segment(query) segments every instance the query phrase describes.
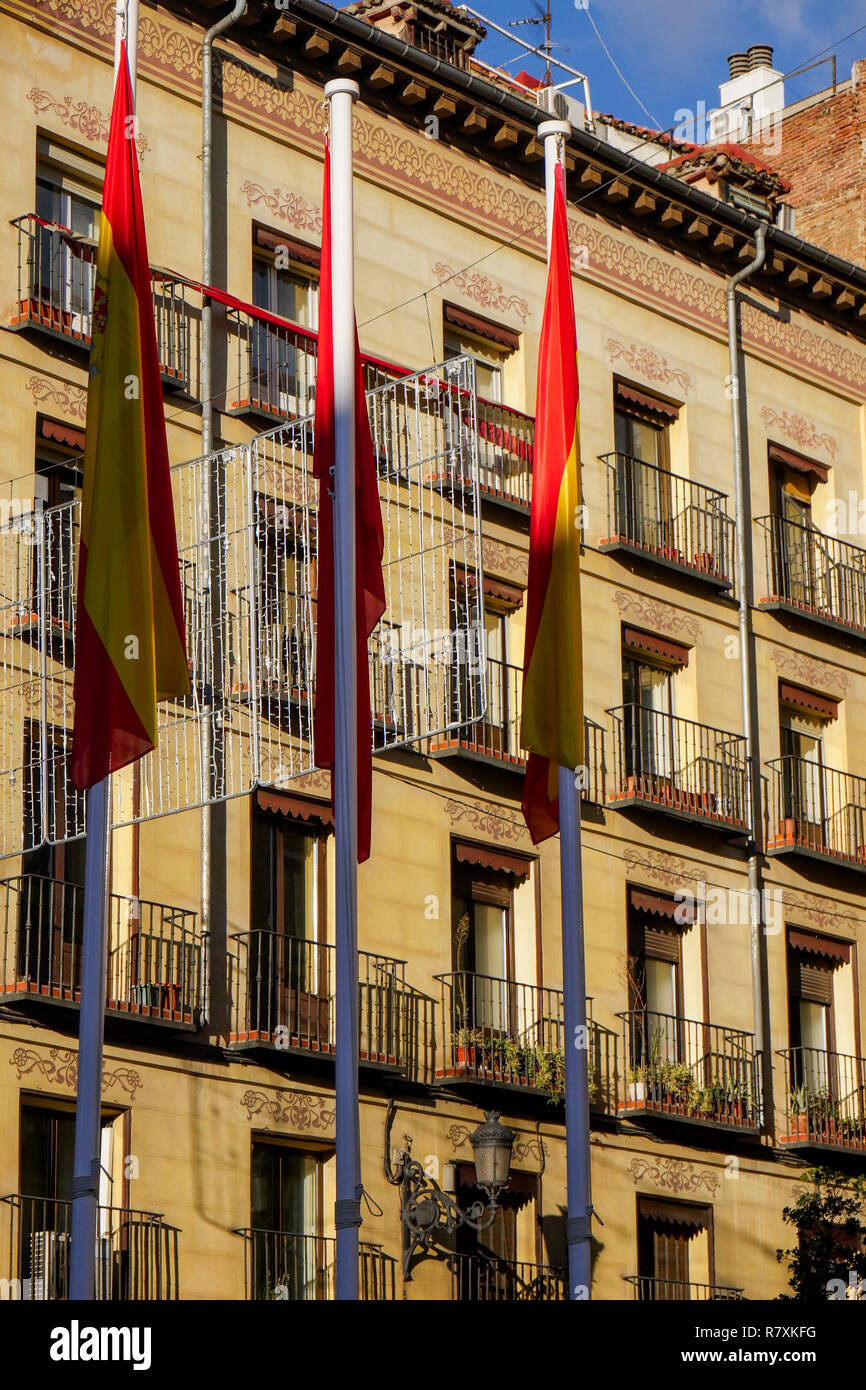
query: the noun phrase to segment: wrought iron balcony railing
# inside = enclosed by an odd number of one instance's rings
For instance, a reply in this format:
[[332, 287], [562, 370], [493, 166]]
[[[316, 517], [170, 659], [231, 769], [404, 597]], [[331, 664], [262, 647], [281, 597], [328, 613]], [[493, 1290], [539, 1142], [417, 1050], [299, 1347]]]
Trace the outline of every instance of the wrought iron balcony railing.
[[762, 606], [796, 613], [823, 625], [860, 635], [866, 634], [866, 549], [823, 533], [816, 528], [777, 516], [769, 515], [755, 519], [763, 532], [765, 561], [764, 594], [758, 600]]
[[480, 496], [527, 512], [530, 508], [535, 426], [534, 418], [513, 408], [478, 397], [476, 405], [476, 424]]
[[447, 1257], [452, 1270], [452, 1299], [456, 1301], [566, 1301], [568, 1297], [567, 1272], [561, 1268], [519, 1261], [510, 1261], [490, 1255], [452, 1254]]
[[680, 1281], [644, 1275], [623, 1276], [627, 1283], [631, 1285], [634, 1299], [638, 1301], [720, 1301], [743, 1300], [744, 1294], [742, 1288], [701, 1283]]
[[[97, 1219], [96, 1256], [96, 1299], [101, 1300], [178, 1300], [178, 1229], [166, 1223], [161, 1214], [99, 1205]], [[5, 1252], [7, 1297], [29, 1301], [60, 1300], [69, 1298], [72, 1202], [17, 1194], [0, 1197], [0, 1251]]]
[[[562, 991], [462, 970], [436, 976], [442, 988], [442, 1034], [437, 1059], [437, 1076], [443, 1084], [472, 1082], [539, 1092], [554, 1100], [563, 1095], [565, 1060]], [[589, 1087], [591, 1104], [600, 1110], [609, 1108], [615, 1065], [615, 1035], [589, 1018]]]
[[735, 556], [735, 522], [727, 513], [728, 498], [724, 493], [672, 473], [667, 470], [620, 452], [612, 452], [599, 457], [607, 467], [607, 502], [608, 534], [600, 539], [599, 548], [604, 551], [623, 551], [646, 557], [733, 592]]
[[[295, 1051], [335, 1055], [336, 1027], [334, 1006], [335, 948], [329, 944], [260, 929], [232, 936], [229, 952], [229, 982], [232, 1010], [230, 1041], [235, 1046], [266, 1046]], [[361, 1063], [390, 1068], [422, 1081], [432, 1079], [435, 1041], [435, 1001], [406, 983], [404, 961], [364, 951], [359, 951], [359, 1055]]]
[[866, 869], [866, 779], [802, 758], [786, 755], [767, 764], [770, 777], [766, 842], [768, 854], [798, 853], [842, 863], [853, 868]]
[[623, 1091], [618, 1098], [618, 1111], [624, 1115], [661, 1115], [679, 1119], [752, 1130], [761, 1129], [762, 1119], [760, 1071], [752, 1033], [642, 1009], [622, 1013], [622, 1049], [627, 1070]]
[[866, 1059], [833, 1051], [800, 1046], [781, 1050], [785, 1071], [784, 1132], [777, 1133], [778, 1142], [787, 1146], [816, 1147], [866, 1152]]
[[[297, 1301], [333, 1300], [335, 1294], [336, 1243], [334, 1238], [297, 1234], [276, 1230], [246, 1228], [238, 1232], [245, 1238], [245, 1295], [248, 1300]], [[392, 1301], [396, 1299], [396, 1281], [397, 1261], [384, 1253], [380, 1246], [361, 1241], [359, 1255], [360, 1299], [367, 1301]]]
[[610, 710], [614, 728], [614, 785], [608, 796], [608, 804], [651, 807], [675, 816], [712, 823], [716, 828], [740, 833], [748, 826], [748, 771], [745, 737], [632, 703]]
[[[88, 349], [91, 335], [93, 295], [96, 271], [96, 242], [59, 225], [46, 222], [32, 213], [12, 220], [18, 236], [18, 295], [10, 326], [15, 329], [34, 329]], [[158, 353], [163, 383], [185, 394], [193, 394], [196, 388], [193, 373], [198, 360], [197, 328], [201, 310], [193, 304], [189, 287], [168, 272], [154, 269], [151, 273]]]
[[[146, 900], [110, 895], [105, 1008], [110, 1013], [160, 1021], [187, 1028], [197, 1027], [203, 1017], [206, 974], [206, 940], [198, 930], [196, 912]], [[53, 1001], [76, 1005], [80, 1002], [83, 889], [77, 885], [37, 875], [27, 875], [0, 881], [0, 995], [6, 1003], [29, 1000]]]

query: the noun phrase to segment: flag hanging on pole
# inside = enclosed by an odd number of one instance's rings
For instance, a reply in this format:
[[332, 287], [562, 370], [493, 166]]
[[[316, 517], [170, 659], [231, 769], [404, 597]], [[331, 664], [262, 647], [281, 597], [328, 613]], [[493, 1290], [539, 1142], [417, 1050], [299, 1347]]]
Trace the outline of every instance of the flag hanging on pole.
[[136, 152], [134, 108], [125, 44], [122, 44], [111, 118], [96, 268], [87, 405], [74, 676], [75, 706], [71, 778], [82, 791], [155, 748], [157, 739], [157, 699], [189, 694], [181, 590], [150, 276]]
[[534, 844], [547, 838], [559, 830], [558, 767], [577, 768], [584, 760], [583, 692], [580, 591], [580, 480], [577, 345], [565, 203], [564, 175], [560, 164], [556, 170], [548, 280], [539, 351], [525, 642], [521, 742], [529, 752], [522, 803], [524, 816]]
[[[325, 141], [321, 268], [314, 432], [314, 473], [319, 483], [317, 542], [318, 579], [314, 735], [316, 764], [333, 772], [335, 753], [335, 646], [333, 501], [335, 445], [334, 382], [332, 319], [330, 169], [329, 145]], [[355, 533], [356, 606], [358, 862], [364, 862], [370, 855], [372, 782], [371, 716], [367, 641], [386, 607], [382, 566], [384, 539], [377, 471], [365, 399], [361, 355], [355, 331], [356, 388], [355, 395]]]

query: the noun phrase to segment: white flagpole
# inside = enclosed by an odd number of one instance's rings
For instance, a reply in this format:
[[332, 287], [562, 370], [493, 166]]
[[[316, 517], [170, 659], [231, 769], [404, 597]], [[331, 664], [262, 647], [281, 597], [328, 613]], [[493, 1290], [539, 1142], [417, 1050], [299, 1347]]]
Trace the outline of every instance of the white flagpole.
[[[107, 918], [110, 830], [110, 776], [89, 789], [86, 795], [86, 833], [77, 1093], [74, 1138], [72, 1200], [70, 1223], [70, 1272], [69, 1297], [74, 1300], [93, 1300], [96, 1296], [96, 1250], [101, 1152], [101, 1104], [107, 945]], [[126, 38], [132, 87], [135, 94], [138, 11], [138, 0], [118, 0], [115, 13], [114, 87], [119, 69], [121, 40]]]
[[[562, 938], [565, 1052], [565, 1090], [567, 1213], [566, 1233], [570, 1300], [591, 1299], [591, 1177], [588, 1060], [589, 1037], [586, 1016], [586, 985], [581, 850], [580, 798], [574, 769], [560, 767], [558, 777], [560, 834]], [[556, 165], [561, 162], [560, 147], [570, 133], [569, 123], [549, 120], [538, 127], [539, 136], [544, 142], [548, 265], [550, 260]]]
[[330, 103], [332, 332], [334, 379], [335, 445], [334, 507], [335, 729], [334, 803], [336, 814], [336, 1183], [336, 1299], [359, 1299], [359, 1242], [361, 1182], [358, 1078], [357, 879], [357, 730], [355, 514], [355, 396], [356, 386], [354, 285], [353, 157], [352, 150], [353, 101], [360, 94], [357, 83], [343, 79], [327, 82], [323, 93]]

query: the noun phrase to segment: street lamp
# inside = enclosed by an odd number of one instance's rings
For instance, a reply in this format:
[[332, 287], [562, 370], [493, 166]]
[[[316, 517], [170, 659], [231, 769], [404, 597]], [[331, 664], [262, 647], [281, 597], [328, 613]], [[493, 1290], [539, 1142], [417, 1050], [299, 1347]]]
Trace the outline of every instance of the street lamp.
[[470, 1136], [474, 1157], [477, 1185], [486, 1193], [488, 1204], [477, 1202], [465, 1212], [411, 1154], [412, 1138], [404, 1134], [405, 1148], [397, 1151], [392, 1161], [390, 1150], [390, 1134], [394, 1112], [393, 1101], [389, 1107], [386, 1129], [385, 1176], [389, 1182], [400, 1187], [401, 1219], [403, 1230], [403, 1273], [408, 1282], [411, 1278], [410, 1267], [415, 1251], [428, 1251], [435, 1235], [452, 1233], [464, 1225], [478, 1232], [489, 1229], [499, 1212], [499, 1196], [508, 1183], [515, 1132], [500, 1123], [500, 1111], [485, 1111], [485, 1120]]

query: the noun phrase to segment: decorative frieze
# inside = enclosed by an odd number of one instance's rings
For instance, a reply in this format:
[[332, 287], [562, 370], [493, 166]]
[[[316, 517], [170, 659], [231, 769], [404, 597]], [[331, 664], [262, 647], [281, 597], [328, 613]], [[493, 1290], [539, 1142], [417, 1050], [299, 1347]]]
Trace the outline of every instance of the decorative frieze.
[[266, 1117], [275, 1123], [288, 1125], [296, 1131], [325, 1130], [334, 1127], [336, 1116], [335, 1101], [333, 1097], [300, 1091], [276, 1090], [273, 1096], [259, 1090], [247, 1089], [239, 1102], [247, 1111], [248, 1119], [252, 1120], [254, 1116]]
[[[53, 1047], [46, 1049], [32, 1046], [16, 1048], [9, 1059], [9, 1065], [15, 1067], [18, 1079], [28, 1076], [74, 1090], [77, 1086], [78, 1074], [78, 1050]], [[140, 1073], [136, 1070], [125, 1066], [112, 1067], [107, 1061], [103, 1067], [102, 1084], [103, 1094], [117, 1088], [133, 1098], [143, 1084]]]

